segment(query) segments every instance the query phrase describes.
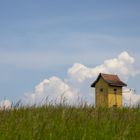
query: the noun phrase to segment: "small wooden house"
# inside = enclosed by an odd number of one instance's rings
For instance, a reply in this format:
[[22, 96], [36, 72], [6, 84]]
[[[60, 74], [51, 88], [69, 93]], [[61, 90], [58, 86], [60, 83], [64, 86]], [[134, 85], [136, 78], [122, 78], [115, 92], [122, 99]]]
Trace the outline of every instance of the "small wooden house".
[[115, 106], [118, 107], [122, 107], [122, 87], [127, 86], [127, 84], [126, 84], [120, 80], [118, 76], [116, 75], [106, 74], [100, 73], [96, 80], [95, 81], [91, 86], [91, 87], [95, 87], [95, 103], [96, 107], [111, 107]]

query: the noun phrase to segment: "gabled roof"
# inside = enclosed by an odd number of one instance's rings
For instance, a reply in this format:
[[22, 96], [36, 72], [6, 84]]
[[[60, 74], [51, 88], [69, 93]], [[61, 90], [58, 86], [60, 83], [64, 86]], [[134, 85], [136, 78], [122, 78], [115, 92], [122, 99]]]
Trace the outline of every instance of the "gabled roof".
[[105, 82], [109, 85], [112, 86], [116, 86], [120, 87], [127, 86], [127, 84], [125, 84], [125, 83], [121, 81], [117, 75], [107, 74], [100, 73], [96, 80], [95, 79], [94, 83], [92, 83], [91, 87], [95, 87], [96, 83], [98, 82], [101, 77], [102, 77]]

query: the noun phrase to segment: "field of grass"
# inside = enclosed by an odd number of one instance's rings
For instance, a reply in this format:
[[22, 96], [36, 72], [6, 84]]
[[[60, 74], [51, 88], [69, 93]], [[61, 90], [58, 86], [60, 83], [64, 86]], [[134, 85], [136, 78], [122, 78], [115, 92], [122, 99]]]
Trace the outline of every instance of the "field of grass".
[[59, 106], [55, 106], [49, 105], [51, 106], [35, 107], [25, 107], [17, 108], [10, 110], [0, 110], [0, 140], [140, 140], [140, 108], [127, 108], [119, 109], [97, 108], [85, 106], [83, 107], [74, 107], [58, 105]]

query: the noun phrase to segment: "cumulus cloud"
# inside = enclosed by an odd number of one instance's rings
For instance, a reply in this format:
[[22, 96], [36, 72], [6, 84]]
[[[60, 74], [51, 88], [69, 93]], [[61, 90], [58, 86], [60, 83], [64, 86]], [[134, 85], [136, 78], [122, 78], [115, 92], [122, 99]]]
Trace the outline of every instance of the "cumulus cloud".
[[123, 92], [123, 105], [126, 106], [131, 106], [129, 107], [134, 106], [140, 105], [140, 95], [139, 94], [135, 94], [135, 90], [129, 89], [125, 89]]
[[63, 102], [74, 103], [75, 100], [76, 102], [76, 97], [78, 97], [78, 95], [76, 91], [65, 82], [59, 78], [57, 77], [51, 77], [51, 78], [43, 80], [40, 84], [35, 87], [35, 89], [34, 93], [30, 94], [31, 93], [27, 93], [26, 92], [24, 101], [28, 104], [41, 104], [48, 101], [50, 104], [50, 102], [53, 103], [59, 103]]
[[78, 81], [79, 82], [81, 82], [85, 80], [85, 79], [92, 78], [96, 77], [99, 73], [107, 73], [118, 74], [121, 78], [126, 79], [131, 76], [134, 76], [139, 73], [139, 71], [135, 69], [134, 64], [133, 66], [134, 61], [135, 61], [133, 57], [132, 57], [126, 52], [122, 52], [118, 57], [113, 59], [105, 60], [103, 64], [100, 65], [93, 68], [89, 68], [81, 64], [77, 63], [72, 66], [68, 71], [69, 76]]
[[12, 106], [12, 102], [9, 100], [3, 100], [1, 101], [0, 102], [0, 109], [10, 109]]
[[[42, 103], [43, 100], [47, 98], [49, 102], [53, 102], [57, 103], [61, 101], [61, 99], [65, 99], [67, 103], [72, 104], [76, 103], [77, 99], [81, 98], [84, 101], [89, 104], [94, 104], [95, 98], [94, 90], [90, 88], [91, 83], [95, 80], [99, 73], [105, 73], [118, 74], [120, 78], [126, 81], [129, 77], [137, 75], [139, 72], [134, 66], [134, 62], [135, 62], [134, 58], [130, 56], [127, 52], [123, 52], [117, 57], [112, 59], [106, 60], [101, 65], [91, 68], [93, 67], [88, 67], [83, 65], [79, 63], [75, 63], [72, 67], [68, 69], [68, 76], [63, 80], [57, 77], [52, 77], [48, 79], [43, 80], [41, 83], [36, 86], [34, 91], [32, 92], [34, 93], [26, 93], [25, 96], [24, 100], [26, 103], [35, 104]], [[124, 101], [128, 102], [128, 98], [134, 95], [135, 97], [134, 101], [132, 103], [136, 101], [135, 99], [140, 96], [140, 95], [135, 96], [134, 94], [130, 93], [125, 94], [124, 92], [123, 97]]]

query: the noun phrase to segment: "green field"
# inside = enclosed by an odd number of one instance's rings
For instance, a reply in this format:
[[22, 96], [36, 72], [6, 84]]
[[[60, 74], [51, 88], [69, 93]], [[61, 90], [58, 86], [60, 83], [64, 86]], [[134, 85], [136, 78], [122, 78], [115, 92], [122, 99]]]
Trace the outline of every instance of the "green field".
[[36, 107], [23, 107], [17, 108], [10, 110], [0, 110], [0, 140], [95, 140], [93, 139], [100, 140], [140, 140], [140, 107], [134, 108], [112, 109], [102, 108], [97, 108], [85, 106], [83, 107], [74, 107], [58, 105], [59, 106], [48, 105], [50, 106]]

